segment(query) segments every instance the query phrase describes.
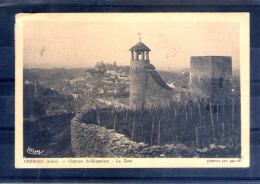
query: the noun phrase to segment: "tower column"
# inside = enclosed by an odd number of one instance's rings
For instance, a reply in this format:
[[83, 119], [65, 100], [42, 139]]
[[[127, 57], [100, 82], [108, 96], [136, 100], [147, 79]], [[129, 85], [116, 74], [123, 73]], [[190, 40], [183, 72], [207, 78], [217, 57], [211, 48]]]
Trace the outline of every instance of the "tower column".
[[149, 51], [146, 51], [146, 60], [149, 60]]
[[134, 51], [131, 51], [131, 59], [134, 60]]
[[144, 60], [144, 51], [142, 51], [141, 54], [141, 60]]
[[135, 53], [135, 60], [138, 60], [138, 51], [134, 51]]

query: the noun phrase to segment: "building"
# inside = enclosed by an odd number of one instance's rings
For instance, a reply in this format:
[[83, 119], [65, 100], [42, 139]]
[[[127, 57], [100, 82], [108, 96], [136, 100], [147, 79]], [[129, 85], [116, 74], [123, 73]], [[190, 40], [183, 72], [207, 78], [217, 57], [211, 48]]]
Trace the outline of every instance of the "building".
[[232, 92], [232, 58], [228, 56], [192, 56], [190, 60], [190, 79], [191, 95], [202, 98], [210, 98], [214, 102], [220, 102], [231, 98]]
[[150, 50], [143, 42], [139, 42], [130, 49], [131, 53], [130, 77], [130, 108], [149, 108], [157, 106], [163, 106], [167, 105], [170, 101], [172, 94], [172, 90], [164, 81], [161, 77], [156, 71], [154, 65], [150, 64], [149, 55]]

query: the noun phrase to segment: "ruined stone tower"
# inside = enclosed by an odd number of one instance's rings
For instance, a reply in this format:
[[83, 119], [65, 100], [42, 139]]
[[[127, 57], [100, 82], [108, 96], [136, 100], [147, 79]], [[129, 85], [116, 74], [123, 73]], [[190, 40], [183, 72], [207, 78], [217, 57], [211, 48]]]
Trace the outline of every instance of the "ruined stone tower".
[[130, 79], [130, 108], [149, 108], [161, 105], [163, 106], [170, 102], [171, 94], [171, 88], [167, 85], [156, 71], [154, 65], [150, 64], [149, 55], [150, 49], [146, 45], [141, 42], [139, 42], [130, 49], [131, 53]]
[[214, 102], [218, 102], [227, 100], [231, 97], [232, 91], [232, 58], [227, 56], [192, 56], [190, 62], [190, 82], [191, 92], [194, 96], [198, 96], [204, 98], [210, 98]]

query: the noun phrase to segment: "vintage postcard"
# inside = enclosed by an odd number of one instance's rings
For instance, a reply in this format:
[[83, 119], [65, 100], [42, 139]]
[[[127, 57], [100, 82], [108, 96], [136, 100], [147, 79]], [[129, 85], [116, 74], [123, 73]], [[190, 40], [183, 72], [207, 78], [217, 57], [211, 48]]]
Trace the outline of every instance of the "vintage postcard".
[[249, 13], [51, 13], [40, 14], [16, 14], [15, 30], [15, 168], [158, 168], [249, 167], [250, 156], [249, 149], [249, 62]]

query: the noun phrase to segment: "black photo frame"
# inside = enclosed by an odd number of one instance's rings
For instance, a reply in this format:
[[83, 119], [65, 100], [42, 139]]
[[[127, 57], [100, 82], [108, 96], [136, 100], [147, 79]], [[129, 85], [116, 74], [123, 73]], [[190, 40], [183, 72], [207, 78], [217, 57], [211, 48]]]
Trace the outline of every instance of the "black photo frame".
[[[248, 1], [244, 0], [236, 1], [204, 1], [200, 0], [196, 1], [133, 1], [129, 2], [119, 1], [73, 1], [69, 2], [61, 0], [61, 1], [11, 1], [0, 2], [1, 7], [0, 16], [1, 27], [0, 32], [0, 45], [1, 49], [0, 56], [0, 60], [1, 66], [0, 71], [0, 104], [3, 104], [0, 108], [1, 119], [0, 130], [0, 162], [2, 166], [0, 169], [0, 181], [3, 182], [90, 182], [155, 182], [165, 182], [182, 181], [191, 182], [216, 181], [259, 181], [260, 177], [259, 145], [260, 127], [258, 108], [260, 104], [259, 97], [259, 83], [260, 79], [258, 71], [259, 67], [260, 49], [260, 3], [257, 1]], [[250, 100], [250, 112], [251, 116], [250, 127], [250, 168], [204, 168], [200, 169], [192, 168], [181, 169], [173, 168], [167, 168], [161, 169], [157, 168], [121, 169], [15, 169], [14, 164], [14, 104], [15, 64], [14, 34], [15, 14], [20, 13], [69, 13], [95, 12], [250, 12], [250, 87], [251, 91]]]

